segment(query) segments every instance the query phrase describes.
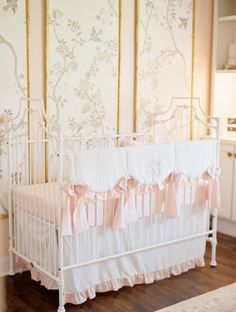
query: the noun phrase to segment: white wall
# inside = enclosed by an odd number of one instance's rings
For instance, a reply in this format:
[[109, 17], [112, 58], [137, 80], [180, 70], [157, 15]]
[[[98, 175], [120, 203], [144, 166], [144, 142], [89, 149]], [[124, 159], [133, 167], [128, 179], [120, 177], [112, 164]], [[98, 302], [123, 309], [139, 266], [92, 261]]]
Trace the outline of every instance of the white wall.
[[224, 136], [229, 136], [231, 135], [235, 137], [235, 132], [227, 132], [227, 128], [228, 118], [236, 118], [236, 92], [235, 94], [236, 78], [235, 73], [215, 73], [214, 90], [214, 115], [221, 118], [221, 134]]

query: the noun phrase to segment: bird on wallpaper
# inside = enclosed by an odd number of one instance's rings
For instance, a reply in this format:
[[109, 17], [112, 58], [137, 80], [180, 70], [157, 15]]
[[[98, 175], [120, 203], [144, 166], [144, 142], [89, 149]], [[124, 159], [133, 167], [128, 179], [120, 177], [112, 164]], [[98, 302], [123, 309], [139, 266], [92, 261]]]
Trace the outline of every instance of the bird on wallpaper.
[[13, 14], [15, 14], [17, 9], [17, 1], [19, 0], [6, 0], [7, 6], [6, 4], [3, 8], [3, 10], [8, 11], [9, 9], [11, 10]]
[[102, 34], [102, 30], [96, 31], [95, 27], [94, 26], [90, 35], [90, 40], [97, 42], [101, 42], [102, 41], [100, 37], [98, 37]]

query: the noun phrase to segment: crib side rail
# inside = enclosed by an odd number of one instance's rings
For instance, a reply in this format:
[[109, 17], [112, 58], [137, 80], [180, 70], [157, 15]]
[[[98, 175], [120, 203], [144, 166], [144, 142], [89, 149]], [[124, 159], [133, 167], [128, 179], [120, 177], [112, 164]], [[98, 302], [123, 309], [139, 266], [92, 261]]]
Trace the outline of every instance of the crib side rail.
[[[51, 175], [49, 180], [47, 162], [49, 151], [52, 163], [51, 170], [57, 173], [57, 168], [59, 168], [58, 135], [54, 132], [49, 131], [39, 111], [32, 109], [26, 109], [23, 114], [20, 120], [9, 122], [7, 143], [8, 147], [8, 198], [9, 220], [9, 230], [10, 274], [14, 273], [13, 256], [18, 256], [22, 265], [33, 266], [54, 279], [58, 278], [58, 264], [57, 255], [52, 259], [51, 252], [58, 255], [57, 231], [59, 227], [58, 202], [57, 194], [60, 194], [61, 188], [61, 184], [56, 175]], [[43, 235], [43, 239], [39, 239], [39, 235]]]
[[[120, 197], [115, 194], [103, 199], [98, 197], [95, 201], [88, 198], [80, 208], [84, 210], [86, 218], [81, 226], [81, 231], [75, 235], [66, 238], [67, 243], [64, 250], [64, 270], [68, 270], [125, 256], [132, 255], [154, 249], [158, 247], [162, 247], [202, 238], [204, 241], [207, 236], [214, 234], [214, 229], [209, 229], [210, 217], [210, 199], [207, 198], [207, 191], [208, 185], [207, 181], [199, 181], [194, 185], [186, 184], [183, 188], [181, 209], [179, 211], [177, 216], [170, 216], [166, 210], [165, 203], [162, 202], [165, 191], [161, 191], [157, 188], [147, 189], [143, 192], [135, 193], [132, 203], [134, 209], [139, 215], [133, 214], [130, 218], [136, 218], [129, 223], [123, 224], [117, 221], [119, 203], [125, 200], [125, 194], [120, 193]], [[133, 208], [127, 204], [126, 210]]]

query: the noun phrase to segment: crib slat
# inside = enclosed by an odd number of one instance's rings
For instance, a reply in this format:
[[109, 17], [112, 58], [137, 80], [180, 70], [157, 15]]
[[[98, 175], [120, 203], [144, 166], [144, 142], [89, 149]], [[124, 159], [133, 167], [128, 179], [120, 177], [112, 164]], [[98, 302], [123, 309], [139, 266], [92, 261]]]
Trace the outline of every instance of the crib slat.
[[99, 239], [98, 232], [99, 234], [98, 229], [98, 201], [96, 198], [95, 208], [95, 212], [96, 216], [95, 220], [96, 236], [95, 242], [96, 246], [95, 251], [96, 249], [96, 259], [100, 258], [99, 257]]
[[106, 233], [107, 223], [107, 197], [106, 195], [103, 201], [103, 231], [104, 247], [104, 257], [108, 256], [107, 255], [107, 240], [106, 236], [107, 232]]
[[[114, 199], [114, 194], [112, 197], [112, 221], [114, 220], [115, 214]], [[112, 234], [112, 257], [114, 254], [114, 234], [115, 232], [113, 228], [112, 232], [111, 236]]]

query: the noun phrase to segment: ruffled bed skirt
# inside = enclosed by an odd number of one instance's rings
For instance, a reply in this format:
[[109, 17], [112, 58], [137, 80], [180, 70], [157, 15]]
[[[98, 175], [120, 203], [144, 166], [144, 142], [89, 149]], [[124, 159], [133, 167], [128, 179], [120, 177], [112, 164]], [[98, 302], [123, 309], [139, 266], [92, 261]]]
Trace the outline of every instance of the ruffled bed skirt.
[[[96, 292], [116, 291], [125, 286], [132, 286], [140, 284], [150, 284], [156, 281], [171, 277], [171, 275], [175, 276], [194, 268], [197, 266], [202, 267], [205, 265], [204, 258], [202, 257], [186, 261], [182, 263], [171, 266], [167, 268], [151, 272], [146, 272], [134, 275], [126, 276], [118, 279], [114, 279], [100, 282], [91, 287], [79, 292], [73, 293], [66, 293], [65, 291], [64, 297], [65, 303], [80, 304], [84, 302], [88, 299], [92, 299], [96, 297]], [[30, 270], [31, 274], [31, 278], [36, 281], [40, 281], [41, 285], [45, 286], [48, 289], [58, 289], [57, 283], [46, 275], [30, 265], [30, 264], [23, 261], [19, 260], [18, 265], [18, 271]]]

